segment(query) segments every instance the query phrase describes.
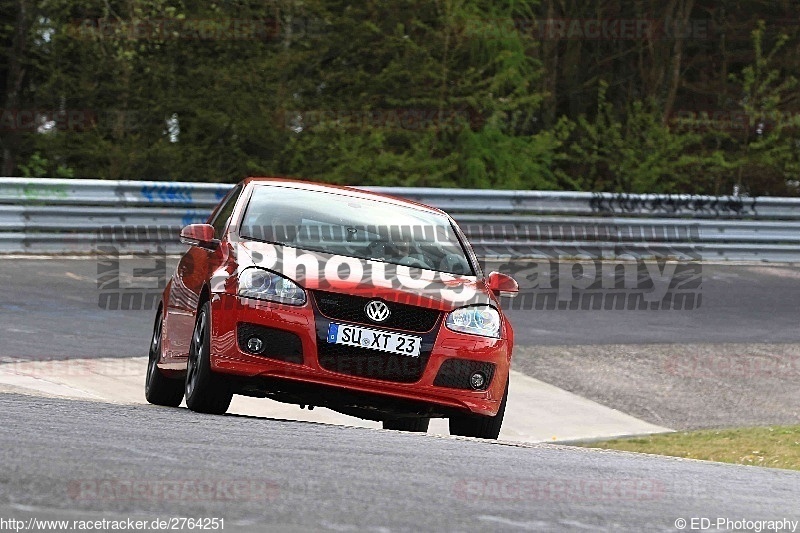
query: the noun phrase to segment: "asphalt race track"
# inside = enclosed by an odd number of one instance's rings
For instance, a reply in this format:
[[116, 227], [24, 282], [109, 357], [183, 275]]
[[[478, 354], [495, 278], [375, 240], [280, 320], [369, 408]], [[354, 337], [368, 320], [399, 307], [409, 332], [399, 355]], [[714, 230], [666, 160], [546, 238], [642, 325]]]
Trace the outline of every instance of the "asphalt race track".
[[702, 303], [697, 309], [685, 310], [612, 311], [575, 310], [511, 311], [511, 317], [515, 326], [516, 342], [521, 345], [559, 345], [669, 343], [796, 343], [800, 338], [800, 268], [789, 266], [708, 264], [702, 266]]
[[[516, 334], [516, 343], [523, 346], [695, 342], [759, 343], [800, 343], [800, 269], [786, 266], [767, 266], [705, 265], [703, 269], [702, 302], [698, 309], [654, 311], [513, 310], [509, 312]], [[0, 279], [5, 293], [0, 305], [1, 332], [0, 357], [24, 358], [144, 356], [155, 309], [132, 311], [103, 309], [99, 306], [101, 293], [113, 293], [114, 289], [98, 288], [98, 261], [94, 259], [2, 259], [0, 263]], [[132, 279], [134, 271], [154, 265], [154, 260], [122, 258], [118, 270], [120, 287], [141, 286], [151, 295], [159, 294], [157, 279]], [[169, 258], [165, 274], [171, 274], [175, 261]]]
[[[74, 518], [161, 517], [225, 518], [225, 531], [316, 530], [347, 531], [674, 531], [677, 518], [704, 517], [756, 520], [799, 517], [800, 473], [547, 445], [519, 447], [464, 439], [447, 439], [385, 431], [276, 420], [196, 414], [184, 409], [116, 406], [0, 394], [0, 457], [5, 471], [0, 488], [1, 515]], [[164, 489], [171, 484], [196, 486], [201, 480], [208, 490]]]
[[[675, 531], [678, 519], [800, 520], [800, 473], [543, 444], [519, 445], [265, 418], [200, 415], [187, 410], [44, 397], [13, 392], [0, 392], [0, 517], [84, 520], [116, 519], [225, 518], [225, 531]], [[521, 351], [535, 358], [536, 346], [574, 346], [650, 343], [798, 343], [799, 270], [795, 267], [708, 265], [703, 268], [703, 305], [692, 311], [511, 311]], [[124, 311], [99, 308], [98, 265], [94, 259], [1, 259], [0, 273], [5, 293], [0, 303], [0, 361], [144, 356], [154, 313], [150, 310]], [[122, 285], [136, 265], [120, 267]], [[748, 530], [736, 524], [710, 530]]]

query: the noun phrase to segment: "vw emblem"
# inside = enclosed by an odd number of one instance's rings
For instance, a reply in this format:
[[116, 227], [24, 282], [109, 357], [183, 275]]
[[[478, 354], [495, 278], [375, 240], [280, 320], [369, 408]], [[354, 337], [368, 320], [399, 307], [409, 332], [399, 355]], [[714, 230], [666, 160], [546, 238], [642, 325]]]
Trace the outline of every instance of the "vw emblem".
[[382, 322], [388, 319], [391, 313], [390, 309], [388, 307], [384, 302], [377, 300], [372, 300], [365, 307], [366, 314], [369, 319], [375, 322]]

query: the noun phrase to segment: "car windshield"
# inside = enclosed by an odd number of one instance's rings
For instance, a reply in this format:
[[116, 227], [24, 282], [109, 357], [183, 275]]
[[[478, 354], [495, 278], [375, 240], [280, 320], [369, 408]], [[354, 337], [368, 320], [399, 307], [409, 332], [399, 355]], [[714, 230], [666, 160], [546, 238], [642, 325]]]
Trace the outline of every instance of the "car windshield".
[[257, 185], [251, 197], [239, 233], [242, 238], [273, 243], [297, 248], [427, 269], [459, 275], [475, 275], [456, 232], [447, 217], [422, 210], [381, 201], [350, 196], [333, 192], [313, 191], [283, 186]]

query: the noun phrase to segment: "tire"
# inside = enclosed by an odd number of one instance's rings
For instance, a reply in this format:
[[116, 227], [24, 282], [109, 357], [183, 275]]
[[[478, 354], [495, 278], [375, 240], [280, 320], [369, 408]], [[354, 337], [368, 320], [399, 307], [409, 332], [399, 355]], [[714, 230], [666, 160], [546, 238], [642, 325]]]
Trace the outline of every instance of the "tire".
[[210, 302], [206, 302], [199, 310], [190, 346], [185, 385], [185, 394], [187, 406], [192, 411], [209, 414], [224, 414], [229, 408], [233, 395], [229, 384], [225, 377], [213, 372], [210, 365], [210, 325], [211, 311]]
[[386, 420], [383, 421], [383, 429], [401, 431], [426, 433], [429, 426], [430, 418], [424, 417], [418, 418], [402, 418]]
[[450, 434], [453, 435], [495, 440], [498, 438], [502, 424], [508, 396], [508, 381], [507, 381], [504, 394], [497, 414], [493, 416], [475, 415], [471, 414], [451, 417], [449, 421]]
[[157, 365], [161, 355], [162, 347], [163, 323], [162, 314], [160, 310], [156, 317], [152, 339], [149, 352], [147, 372], [145, 379], [145, 397], [149, 403], [162, 406], [177, 407], [181, 404], [184, 393], [184, 385], [183, 380], [169, 378], [163, 375]]

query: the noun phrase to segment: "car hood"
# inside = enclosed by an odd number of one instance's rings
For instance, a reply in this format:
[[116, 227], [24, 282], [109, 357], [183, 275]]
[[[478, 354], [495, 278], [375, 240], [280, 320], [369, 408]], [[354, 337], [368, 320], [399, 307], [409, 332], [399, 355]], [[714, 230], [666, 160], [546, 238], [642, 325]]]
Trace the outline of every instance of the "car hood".
[[255, 266], [278, 272], [293, 280], [306, 289], [380, 298], [386, 301], [420, 306], [445, 311], [468, 305], [494, 304], [484, 281], [473, 276], [464, 276], [370, 260], [301, 249], [282, 245], [252, 241], [242, 241], [234, 243], [236, 261], [239, 271]]

